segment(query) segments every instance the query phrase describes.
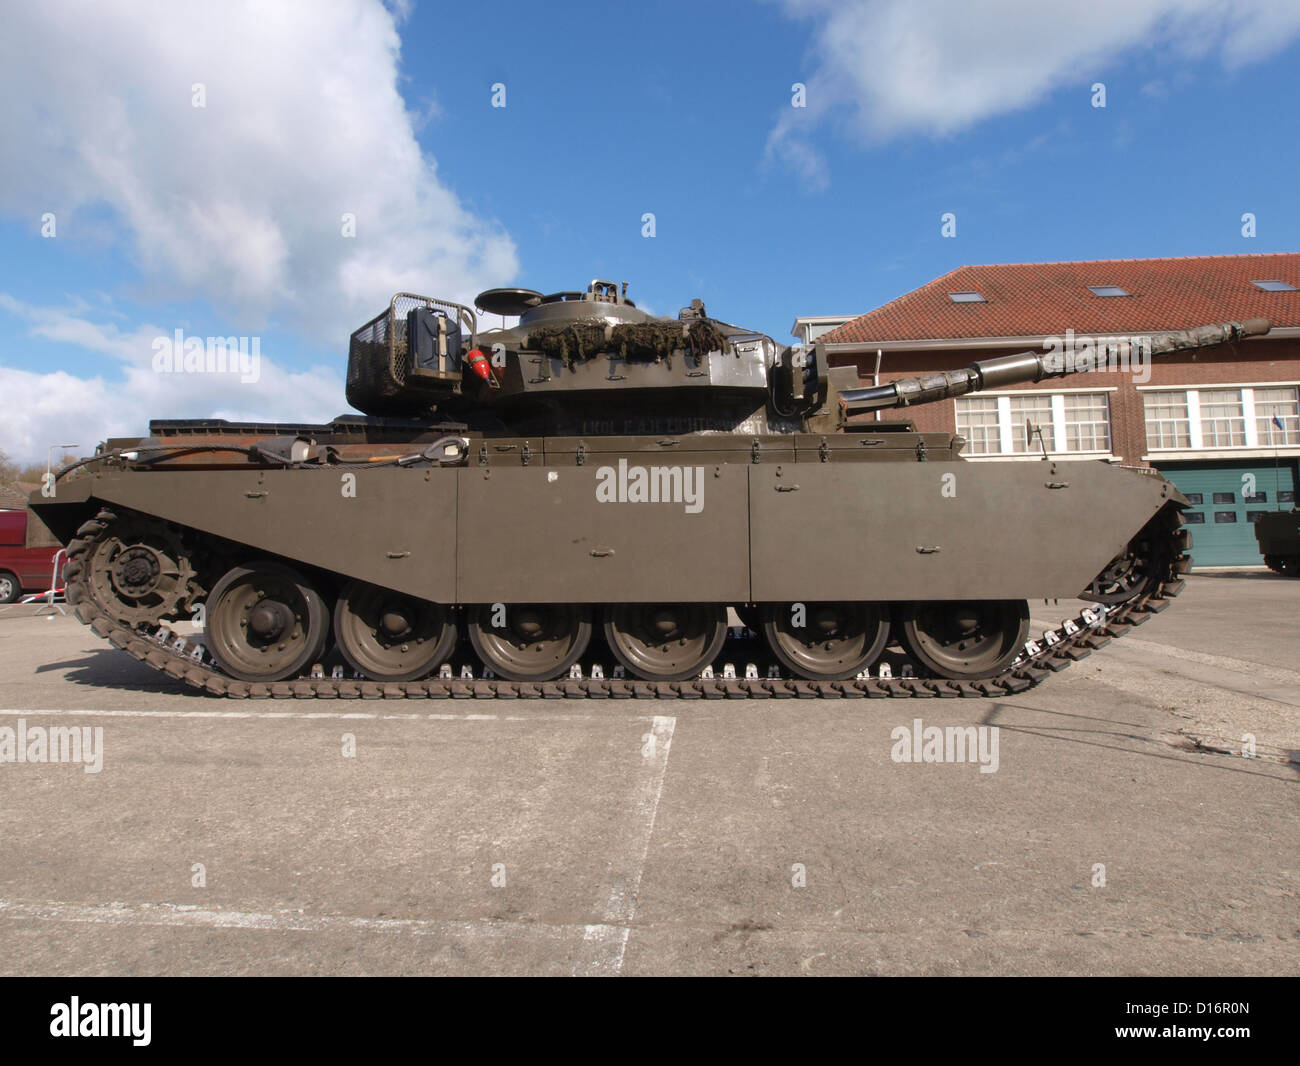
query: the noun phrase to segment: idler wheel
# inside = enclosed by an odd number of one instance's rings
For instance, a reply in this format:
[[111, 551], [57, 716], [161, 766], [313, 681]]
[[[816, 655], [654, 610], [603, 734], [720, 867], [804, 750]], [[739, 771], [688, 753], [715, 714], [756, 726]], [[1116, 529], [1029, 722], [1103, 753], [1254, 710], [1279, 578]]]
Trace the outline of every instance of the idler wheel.
[[813, 680], [842, 680], [852, 678], [875, 662], [885, 648], [889, 633], [888, 615], [883, 608], [868, 604], [840, 603], [796, 603], [792, 604], [769, 604], [762, 607], [762, 633], [774, 655], [789, 670], [801, 677]]
[[1126, 550], [1111, 561], [1080, 595], [1082, 599], [1109, 605], [1125, 603], [1155, 588], [1168, 568], [1168, 542], [1163, 530], [1183, 525], [1181, 514], [1176, 512], [1162, 512], [1126, 545]]
[[373, 680], [388, 682], [410, 681], [428, 675], [449, 658], [458, 640], [457, 626], [452, 612], [447, 607], [353, 579], [345, 585], [335, 606], [333, 619], [335, 640], [344, 658], [356, 671]]
[[1105, 604], [1116, 605], [1124, 603], [1143, 593], [1157, 582], [1156, 571], [1149, 553], [1131, 545], [1129, 549], [1117, 557], [1095, 578], [1081, 595], [1083, 599]]
[[320, 659], [329, 633], [329, 613], [321, 596], [296, 570], [274, 561], [260, 560], [232, 568], [216, 583], [206, 601], [205, 641], [207, 649], [224, 672], [241, 681], [269, 683], [295, 677]]
[[480, 660], [498, 676], [510, 681], [537, 682], [555, 679], [568, 671], [587, 649], [592, 632], [589, 608], [576, 605], [549, 604], [486, 604], [469, 607], [466, 624], [471, 643]]
[[680, 681], [694, 678], [717, 657], [727, 636], [727, 612], [724, 606], [697, 604], [618, 604], [607, 609], [603, 631], [613, 655], [630, 673], [645, 680], [660, 681]]
[[907, 653], [939, 676], [954, 680], [973, 680], [995, 676], [1013, 661], [1027, 638], [1029, 626], [1029, 609], [1026, 600], [1008, 601], [969, 601], [916, 603], [900, 609], [901, 641]]

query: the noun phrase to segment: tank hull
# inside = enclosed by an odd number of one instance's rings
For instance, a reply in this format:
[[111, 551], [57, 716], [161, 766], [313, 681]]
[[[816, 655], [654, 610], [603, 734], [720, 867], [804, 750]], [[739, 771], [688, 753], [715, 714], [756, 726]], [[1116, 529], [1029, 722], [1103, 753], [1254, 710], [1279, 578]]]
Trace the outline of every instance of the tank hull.
[[826, 599], [866, 602], [1075, 597], [1163, 507], [1184, 502], [1170, 483], [1152, 474], [1086, 461], [974, 462], [958, 459], [916, 461], [920, 434], [738, 439], [719, 436], [598, 440], [503, 438], [470, 442], [480, 459], [458, 468], [300, 469], [165, 469], [104, 471], [61, 484], [57, 500], [32, 501], [51, 524], [72, 528], [101, 505], [143, 514], [259, 552], [447, 605], [504, 602], [605, 604], [660, 601], [736, 604]]

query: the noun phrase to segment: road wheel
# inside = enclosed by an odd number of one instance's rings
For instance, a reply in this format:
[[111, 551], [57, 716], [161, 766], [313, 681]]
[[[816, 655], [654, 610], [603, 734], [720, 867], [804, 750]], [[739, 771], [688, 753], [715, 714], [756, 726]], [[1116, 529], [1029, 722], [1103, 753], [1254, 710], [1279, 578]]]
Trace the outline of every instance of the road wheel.
[[260, 560], [231, 568], [213, 588], [206, 600], [205, 644], [209, 652], [225, 673], [243, 681], [268, 683], [295, 677], [320, 659], [329, 634], [329, 613], [319, 592], [295, 570], [278, 562]]
[[635, 676], [652, 681], [680, 681], [697, 677], [718, 655], [727, 636], [727, 612], [724, 606], [693, 604], [619, 604], [607, 609], [604, 630], [609, 647], [618, 661]]
[[7, 571], [0, 571], [0, 604], [7, 604], [15, 602], [21, 596], [21, 585], [17, 576]]
[[492, 604], [474, 606], [469, 609], [466, 624], [471, 643], [480, 660], [498, 676], [510, 681], [537, 682], [555, 679], [566, 673], [587, 649], [592, 632], [589, 607], [558, 604]]
[[928, 602], [909, 605], [900, 610], [901, 640], [906, 652], [939, 676], [954, 680], [969, 680], [993, 677], [1004, 670], [1020, 651], [1027, 637], [1029, 625], [1029, 609], [1026, 600], [996, 601]]
[[452, 654], [459, 637], [453, 612], [447, 607], [353, 579], [345, 585], [334, 608], [334, 637], [344, 658], [356, 671], [375, 681], [402, 682], [424, 677], [436, 669]]
[[762, 633], [773, 653], [784, 666], [798, 676], [812, 680], [842, 680], [854, 677], [873, 663], [883, 651], [888, 640], [889, 624], [885, 609], [869, 604], [834, 604], [796, 603], [792, 604], [767, 604], [762, 609]]

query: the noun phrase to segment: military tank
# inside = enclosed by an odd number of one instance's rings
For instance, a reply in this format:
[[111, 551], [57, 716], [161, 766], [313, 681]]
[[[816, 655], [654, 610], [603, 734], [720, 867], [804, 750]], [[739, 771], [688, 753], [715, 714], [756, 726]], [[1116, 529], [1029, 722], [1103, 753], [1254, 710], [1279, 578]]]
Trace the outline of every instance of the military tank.
[[[792, 348], [710, 316], [699, 299], [672, 318], [646, 314], [614, 283], [597, 279], [584, 291], [487, 290], [470, 306], [404, 293], [350, 337], [346, 398], [359, 412], [322, 425], [153, 420], [147, 438], [111, 439], [60, 477], [54, 497], [33, 496], [32, 507], [67, 545], [66, 595], [84, 624], [144, 662], [209, 693], [238, 697], [768, 697], [993, 696], [1024, 690], [1168, 606], [1190, 564], [1178, 490], [1151, 470], [1075, 461], [968, 462], [962, 438], [871, 415], [1073, 371], [1032, 352], [980, 361], [967, 369], [861, 388], [853, 368], [830, 368], [823, 347]], [[1264, 320], [1155, 335], [1150, 355], [1201, 348], [1267, 332]], [[1091, 606], [1031, 640], [1028, 601], [1082, 596]], [[500, 328], [480, 328], [479, 314], [504, 316]]]
[[1271, 512], [1261, 516], [1254, 524], [1254, 533], [1265, 563], [1272, 570], [1283, 575], [1295, 577], [1300, 576], [1300, 509], [1293, 508], [1290, 512], [1282, 511]]

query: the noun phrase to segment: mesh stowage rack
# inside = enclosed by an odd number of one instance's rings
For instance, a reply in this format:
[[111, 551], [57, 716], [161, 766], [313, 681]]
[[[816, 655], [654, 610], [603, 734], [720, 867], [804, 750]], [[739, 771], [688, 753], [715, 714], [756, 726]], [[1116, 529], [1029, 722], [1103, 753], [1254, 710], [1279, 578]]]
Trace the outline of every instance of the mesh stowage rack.
[[366, 414], [398, 416], [426, 411], [437, 396], [453, 391], [460, 378], [459, 371], [412, 370], [407, 334], [407, 315], [413, 308], [426, 307], [444, 311], [463, 328], [468, 327], [471, 347], [476, 341], [476, 320], [472, 310], [462, 305], [408, 293], [399, 293], [393, 297], [388, 308], [353, 333], [350, 339], [346, 385], [347, 403]]

